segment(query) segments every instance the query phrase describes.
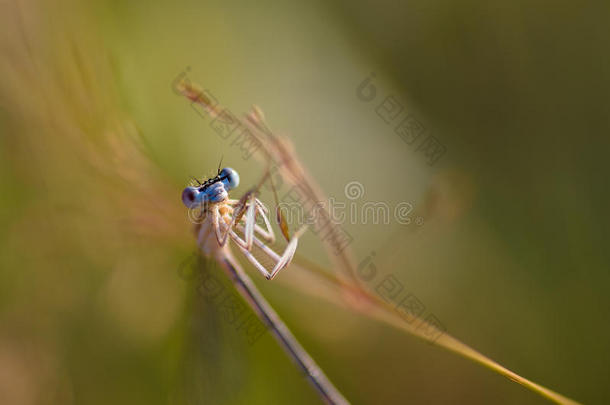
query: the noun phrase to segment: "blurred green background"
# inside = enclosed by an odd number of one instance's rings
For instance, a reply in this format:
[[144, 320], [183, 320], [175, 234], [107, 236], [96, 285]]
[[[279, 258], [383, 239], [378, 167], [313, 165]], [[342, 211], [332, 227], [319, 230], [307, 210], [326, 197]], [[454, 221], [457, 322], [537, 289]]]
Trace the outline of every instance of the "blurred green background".
[[[74, 2], [2, 1], [0, 7], [0, 393], [1, 404], [316, 404], [319, 400], [268, 333], [251, 346], [178, 272], [196, 249], [179, 195], [190, 175], [212, 175], [220, 158], [240, 172], [244, 189], [258, 180], [264, 167], [222, 138], [172, 88], [172, 82], [184, 71], [238, 115], [256, 104], [262, 107], [271, 126], [292, 141], [301, 159], [328, 195], [346, 203], [345, 184], [357, 180], [365, 190], [358, 202], [411, 203], [422, 224], [346, 224], [358, 263], [375, 251], [374, 263], [381, 274], [394, 276], [442, 322], [447, 332], [519, 374], [584, 403], [610, 402], [609, 322], [608, 181], [610, 70], [609, 2], [551, 2], [345, 1], [327, 2], [144, 2], [94, 1], [81, 5]], [[255, 271], [250, 273], [300, 340], [352, 404], [455, 403], [534, 404], [546, 401], [514, 383], [460, 357], [290, 287], [290, 269], [273, 283], [265, 283]], [[375, 110], [391, 94], [432, 136], [443, 144], [447, 152], [432, 166], [417, 148], [406, 144]], [[300, 253], [323, 265], [330, 265], [315, 237], [309, 233], [300, 245]], [[374, 71], [375, 101], [364, 102], [357, 97], [357, 86]], [[210, 264], [205, 271], [220, 272]]]

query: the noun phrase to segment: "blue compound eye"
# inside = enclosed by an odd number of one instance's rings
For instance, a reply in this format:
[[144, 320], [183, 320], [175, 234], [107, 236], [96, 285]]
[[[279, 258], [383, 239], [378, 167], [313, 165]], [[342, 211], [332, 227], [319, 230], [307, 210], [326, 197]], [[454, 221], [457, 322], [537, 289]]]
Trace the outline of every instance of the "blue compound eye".
[[220, 177], [223, 178], [222, 182], [225, 187], [227, 191], [235, 188], [239, 185], [240, 179], [239, 174], [232, 168], [227, 167], [222, 169], [220, 173]]
[[190, 208], [200, 203], [202, 198], [201, 194], [197, 188], [193, 187], [186, 187], [182, 193], [182, 201], [184, 205], [188, 208]]

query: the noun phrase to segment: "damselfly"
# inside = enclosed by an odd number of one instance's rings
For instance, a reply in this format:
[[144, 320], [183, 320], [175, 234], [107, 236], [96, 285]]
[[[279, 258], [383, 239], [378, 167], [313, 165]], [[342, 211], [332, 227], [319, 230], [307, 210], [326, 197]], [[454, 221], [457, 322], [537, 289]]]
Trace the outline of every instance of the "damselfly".
[[[269, 174], [269, 167], [260, 184], [237, 201], [228, 199], [228, 192], [237, 186], [239, 179], [236, 172], [228, 168], [218, 172], [217, 176], [184, 190], [182, 199], [187, 207], [200, 206], [201, 222], [196, 229], [200, 247], [205, 255], [214, 257], [230, 276], [239, 291], [273, 332], [277, 339], [300, 367], [306, 372], [309, 379], [327, 403], [342, 404], [347, 402], [334, 387], [294, 338], [231, 255], [227, 245], [230, 239], [245, 256], [266, 278], [271, 279], [289, 264], [296, 251], [298, 238], [305, 230], [300, 228], [291, 238], [280, 220], [280, 229], [289, 242], [282, 255], [278, 255], [267, 246], [274, 238], [269, 222], [267, 209], [256, 197], [258, 190]], [[314, 271], [316, 266], [310, 263], [304, 269], [315, 275], [317, 283], [328, 282], [340, 291], [344, 300], [349, 300], [348, 307], [418, 337], [429, 340], [426, 331], [429, 326], [435, 328], [426, 320], [413, 323], [406, 322], [393, 305], [362, 286], [356, 275], [356, 269], [351, 254], [341, 247], [339, 233], [329, 232], [324, 239], [324, 246], [334, 254], [333, 261], [342, 274], [329, 274], [322, 271]], [[325, 201], [324, 194], [299, 161], [290, 143], [272, 132], [267, 126], [262, 111], [254, 105], [252, 111], [238, 122], [252, 141], [260, 145], [263, 158], [268, 165], [276, 164], [283, 179], [298, 187], [308, 202]], [[558, 403], [572, 404], [576, 402], [529, 380], [500, 365], [446, 333], [441, 333], [434, 343], [483, 365], [541, 395]], [[191, 84], [189, 80], [182, 80], [176, 85], [177, 89], [193, 103], [201, 107], [206, 114], [234, 129], [235, 121], [207, 92]], [[267, 269], [252, 254], [252, 246], [257, 247], [275, 263]], [[322, 208], [316, 222], [330, 224], [330, 228], [336, 231], [328, 212]], [[325, 296], [331, 301], [336, 302], [338, 295], [331, 293]], [[262, 217], [264, 228], [256, 224], [256, 216]]]
[[[215, 259], [226, 272], [239, 292], [273, 334], [283, 348], [303, 372], [322, 398], [328, 404], [349, 404], [299, 343], [243, 270], [233, 256], [229, 248], [229, 241], [233, 241], [238, 249], [266, 279], [271, 280], [283, 269], [289, 265], [295, 253], [300, 235], [306, 230], [303, 226], [291, 238], [283, 228], [283, 233], [289, 240], [284, 251], [280, 256], [267, 245], [274, 242], [275, 235], [268, 216], [269, 210], [257, 197], [258, 187], [248, 191], [240, 200], [230, 199], [228, 193], [239, 185], [240, 177], [234, 169], [226, 167], [218, 171], [216, 176], [187, 187], [182, 191], [182, 201], [191, 213], [197, 211], [197, 224], [195, 228], [198, 246], [206, 257]], [[275, 264], [269, 270], [252, 254], [253, 245], [257, 247]], [[259, 216], [263, 219], [264, 227], [256, 223]]]

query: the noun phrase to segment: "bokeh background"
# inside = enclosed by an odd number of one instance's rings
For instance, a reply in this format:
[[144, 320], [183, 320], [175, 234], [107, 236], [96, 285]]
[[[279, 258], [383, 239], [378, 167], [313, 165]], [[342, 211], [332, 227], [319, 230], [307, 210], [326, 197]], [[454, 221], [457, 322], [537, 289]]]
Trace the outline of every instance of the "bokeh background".
[[[610, 70], [609, 3], [554, 1], [467, 2], [431, 1], [229, 2], [5, 1], [0, 4], [0, 404], [316, 404], [319, 400], [268, 333], [252, 344], [224, 320], [217, 307], [197, 294], [197, 285], [182, 272], [196, 248], [179, 196], [190, 175], [212, 175], [221, 158], [241, 173], [243, 188], [256, 182], [264, 166], [215, 133], [208, 122], [171, 88], [176, 77], [185, 72], [238, 115], [256, 104], [262, 107], [271, 126], [292, 141], [299, 156], [328, 195], [346, 203], [345, 185], [356, 180], [365, 192], [355, 203], [383, 202], [393, 207], [404, 201], [414, 205], [412, 224], [345, 223], [357, 263], [372, 255], [379, 274], [394, 276], [440, 320], [449, 333], [520, 374], [586, 404], [610, 402], [609, 316], [608, 181]], [[518, 385], [452, 353], [324, 301], [290, 284], [290, 269], [269, 284], [248, 268], [273, 305], [343, 393], [355, 404], [451, 403], [538, 404], [547, 401]], [[404, 106], [400, 117], [411, 116], [447, 149], [433, 166], [422, 151], [404, 142], [375, 110], [390, 95]], [[323, 266], [330, 266], [317, 239], [309, 233], [300, 245], [300, 253]], [[357, 96], [357, 87], [374, 72], [375, 99], [367, 103]], [[205, 271], [221, 273], [210, 263]]]

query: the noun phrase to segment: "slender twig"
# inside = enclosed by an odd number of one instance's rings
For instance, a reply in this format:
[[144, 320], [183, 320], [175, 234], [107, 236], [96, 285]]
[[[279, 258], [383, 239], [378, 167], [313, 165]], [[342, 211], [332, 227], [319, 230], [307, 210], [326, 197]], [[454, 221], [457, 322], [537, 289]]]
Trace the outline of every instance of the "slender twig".
[[[338, 295], [335, 290], [324, 297], [335, 303], [349, 297], [348, 307], [368, 316], [384, 322], [412, 335], [428, 340], [421, 325], [428, 323], [424, 320], [415, 326], [405, 322], [397, 312], [395, 307], [368, 291], [356, 274], [355, 262], [348, 246], [337, 250], [341, 246], [335, 232], [337, 226], [331, 218], [328, 209], [324, 207], [319, 211], [318, 222], [329, 225], [333, 232], [329, 232], [330, 237], [323, 239], [323, 246], [331, 253], [330, 257], [334, 268], [341, 271], [328, 273], [313, 266], [304, 266], [310, 275], [316, 276], [317, 280], [326, 282], [344, 293]], [[275, 162], [283, 179], [299, 188], [308, 202], [327, 201], [320, 188], [308, 174], [287, 141], [271, 132], [266, 125], [263, 112], [255, 106], [242, 122], [256, 138], [262, 147], [264, 162]], [[579, 404], [573, 400], [533, 382], [513, 372], [473, 349], [447, 333], [442, 333], [435, 342], [439, 346], [463, 356], [490, 369], [559, 404]], [[186, 82], [180, 84], [182, 93], [192, 101], [205, 107], [212, 117], [218, 115], [221, 110], [218, 106], [212, 105], [200, 90]], [[305, 289], [302, 283], [298, 288]], [[315, 288], [320, 290], [320, 283]], [[319, 291], [314, 292], [319, 295]]]
[[223, 254], [217, 259], [241, 295], [262, 321], [271, 331], [276, 339], [295, 363], [304, 373], [306, 377], [327, 405], [349, 405], [349, 403], [326, 376], [322, 370], [300, 344], [244, 271], [233, 257]]

